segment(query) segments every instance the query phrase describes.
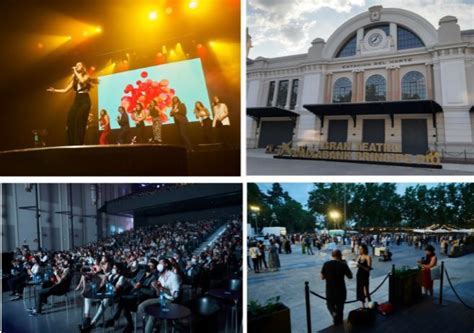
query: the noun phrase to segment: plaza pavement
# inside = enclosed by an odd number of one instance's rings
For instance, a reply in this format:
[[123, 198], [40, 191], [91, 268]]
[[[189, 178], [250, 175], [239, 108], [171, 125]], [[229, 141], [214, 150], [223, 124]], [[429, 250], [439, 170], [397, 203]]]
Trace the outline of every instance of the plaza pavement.
[[[320, 277], [321, 268], [324, 262], [330, 259], [330, 251], [324, 250], [318, 251], [314, 249], [314, 255], [302, 255], [301, 250], [301, 244], [292, 245], [293, 253], [288, 255], [280, 254], [281, 270], [277, 272], [266, 272], [257, 274], [249, 271], [248, 278], [248, 300], [257, 300], [261, 303], [265, 303], [269, 298], [280, 296], [280, 300], [290, 308], [292, 327], [292, 332], [302, 333], [306, 332], [306, 318], [304, 294], [304, 281], [310, 281], [310, 289], [324, 296], [325, 292], [325, 283]], [[474, 310], [470, 310], [464, 307], [456, 298], [445, 279], [444, 290], [445, 303], [441, 306], [437, 304], [439, 285], [439, 280], [435, 281], [435, 299], [424, 298], [422, 302], [386, 317], [378, 316], [376, 326], [372, 329], [363, 332], [431, 332], [454, 332], [474, 332]], [[449, 258], [440, 254], [439, 248], [437, 248], [438, 259], [443, 261], [453, 284], [463, 300], [470, 306], [474, 306], [474, 254], [456, 258]], [[391, 269], [392, 264], [399, 265], [415, 266], [417, 261], [424, 255], [424, 251], [415, 249], [406, 245], [398, 246], [394, 245], [389, 247], [393, 253], [393, 262], [379, 262], [377, 257], [373, 257], [374, 261], [374, 268], [371, 272], [370, 291], [377, 287]], [[314, 332], [345, 332], [348, 328], [343, 326], [333, 327], [331, 318], [326, 307], [325, 301], [311, 295], [310, 299], [311, 307], [312, 328]], [[388, 301], [388, 279], [377, 292], [372, 296], [372, 300], [381, 303]], [[345, 280], [348, 292], [347, 301], [354, 300], [356, 296], [356, 284], [355, 277], [356, 269], [351, 269], [354, 276], [352, 280]], [[360, 307], [360, 302], [345, 305], [344, 314], [346, 320], [349, 311]], [[350, 246], [339, 246], [344, 253], [350, 253]], [[346, 259], [351, 260], [353, 255], [349, 255]]]
[[307, 160], [274, 159], [273, 155], [265, 154], [263, 149], [247, 149], [247, 174], [250, 175], [372, 175], [470, 175], [474, 174], [474, 166], [468, 165], [445, 164], [442, 169], [438, 169], [398, 166], [357, 163]]

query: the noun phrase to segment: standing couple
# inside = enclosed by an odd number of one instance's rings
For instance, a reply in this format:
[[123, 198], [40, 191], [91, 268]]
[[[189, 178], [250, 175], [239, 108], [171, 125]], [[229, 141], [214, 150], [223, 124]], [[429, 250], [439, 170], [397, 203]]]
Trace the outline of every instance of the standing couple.
[[[327, 307], [333, 319], [334, 325], [338, 325], [343, 323], [343, 312], [347, 294], [345, 282], [345, 277], [352, 279], [353, 275], [346, 262], [342, 257], [341, 251], [337, 249], [332, 251], [332, 259], [324, 264], [321, 271], [321, 278], [326, 281], [326, 297]], [[357, 260], [357, 299], [362, 302], [362, 307], [365, 307], [366, 300], [370, 303], [369, 285], [370, 271], [372, 268], [372, 260], [368, 253], [368, 249], [366, 244], [360, 244], [359, 257]]]

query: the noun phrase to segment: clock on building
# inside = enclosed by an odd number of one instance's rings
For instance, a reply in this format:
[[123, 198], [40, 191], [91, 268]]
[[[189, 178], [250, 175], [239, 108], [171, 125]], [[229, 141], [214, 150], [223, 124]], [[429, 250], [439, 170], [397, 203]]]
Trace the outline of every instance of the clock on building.
[[376, 32], [370, 35], [368, 39], [368, 42], [371, 47], [374, 47], [379, 46], [383, 39], [383, 37], [380, 33]]
[[388, 38], [385, 33], [382, 29], [372, 29], [366, 33], [364, 40], [364, 46], [366, 47], [362, 47], [368, 52], [373, 51], [380, 51], [386, 48], [387, 48], [388, 44], [387, 42]]

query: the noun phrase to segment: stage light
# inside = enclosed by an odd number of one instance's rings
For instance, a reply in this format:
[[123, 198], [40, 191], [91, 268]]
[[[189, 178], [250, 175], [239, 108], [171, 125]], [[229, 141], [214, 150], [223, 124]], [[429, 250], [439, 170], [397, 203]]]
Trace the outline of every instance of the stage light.
[[82, 35], [84, 36], [82, 37], [88, 37], [89, 36], [89, 32], [87, 31], [83, 31]]
[[102, 28], [99, 26], [98, 25], [95, 29], [96, 34], [97, 33], [101, 33], [102, 32]]
[[200, 49], [203, 47], [202, 44], [197, 44], [197, 48]]
[[39, 42], [37, 45], [38, 49], [43, 49], [44, 45], [43, 44]]
[[173, 11], [173, 8], [171, 7], [167, 7], [165, 11], [165, 12], [167, 15], [171, 15]]
[[67, 36], [67, 40], [72, 40], [72, 36]]
[[239, 43], [221, 40], [212, 40], [207, 44], [210, 46], [208, 50], [212, 53], [214, 59], [217, 61], [228, 84], [234, 86], [240, 86], [240, 47]]
[[189, 4], [189, 8], [191, 9], [195, 9], [199, 6], [198, 5], [197, 1], [193, 0], [194, 1], [190, 1]]
[[149, 13], [148, 16], [149, 19], [152, 20], [152, 21], [157, 19], [158, 15], [156, 11], [153, 11]]

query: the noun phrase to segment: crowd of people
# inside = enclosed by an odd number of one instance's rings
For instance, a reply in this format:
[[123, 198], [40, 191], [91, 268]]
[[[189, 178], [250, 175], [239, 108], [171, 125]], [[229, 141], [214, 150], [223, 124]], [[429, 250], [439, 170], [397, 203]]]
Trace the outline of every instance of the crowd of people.
[[[460, 241], [456, 236], [436, 235], [422, 235], [403, 233], [377, 233], [365, 234], [353, 232], [342, 235], [329, 236], [329, 234], [307, 233], [287, 235], [264, 235], [263, 240], [249, 239], [248, 269], [258, 273], [265, 271], [274, 271], [280, 269], [279, 253], [292, 254], [292, 246], [301, 245], [302, 255], [314, 255], [314, 249], [331, 251], [331, 259], [323, 264], [321, 271], [321, 277], [326, 283], [326, 291], [327, 307], [333, 319], [334, 324], [339, 326], [343, 321], [343, 312], [347, 294], [346, 289], [345, 278], [352, 279], [353, 275], [350, 267], [357, 268], [356, 277], [356, 296], [363, 309], [371, 304], [370, 288], [370, 273], [373, 269], [373, 259], [370, 253], [375, 253], [375, 247], [384, 248], [380, 255], [379, 261], [391, 260], [392, 256], [389, 246], [399, 246], [404, 243], [416, 250], [424, 249], [424, 255], [421, 260], [412, 263], [420, 268], [422, 279], [422, 288], [425, 295], [433, 296], [433, 283], [431, 270], [437, 266], [437, 258], [433, 244], [439, 245], [443, 253], [447, 254], [449, 244]], [[265, 256], [268, 255], [268, 266]], [[264, 243], [270, 243], [268, 248]], [[345, 261], [351, 256], [351, 261]], [[343, 252], [347, 258], [343, 259]], [[345, 247], [346, 251], [340, 252]]]
[[[73, 282], [73, 276], [78, 277], [72, 287], [84, 297], [84, 321], [79, 327], [80, 332], [89, 332], [95, 328], [107, 307], [117, 304], [113, 316], [107, 320], [105, 326], [110, 327], [123, 315], [128, 322], [123, 332], [131, 332], [135, 329], [131, 313], [136, 312], [146, 321], [145, 332], [152, 332], [155, 326], [161, 324], [154, 318], [145, 316], [145, 307], [164, 302], [182, 303], [187, 301], [182, 293], [184, 286], [205, 292], [211, 288], [211, 281], [223, 281], [231, 277], [241, 277], [242, 261], [241, 217], [233, 216], [225, 220], [207, 220], [192, 222], [179, 222], [130, 230], [69, 251], [32, 251], [26, 248], [17, 250], [14, 255], [11, 277], [8, 282], [12, 291], [13, 300], [22, 299], [24, 287], [32, 283], [41, 286], [35, 296], [35, 307], [27, 310], [32, 317], [42, 314], [42, 308], [50, 295], [62, 295], [69, 291]], [[202, 250], [196, 251], [208, 237], [218, 229], [223, 223], [227, 226], [221, 235]], [[100, 292], [114, 295], [101, 300], [97, 311], [93, 314], [91, 309], [93, 300], [90, 294]]]

